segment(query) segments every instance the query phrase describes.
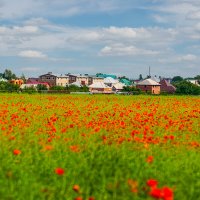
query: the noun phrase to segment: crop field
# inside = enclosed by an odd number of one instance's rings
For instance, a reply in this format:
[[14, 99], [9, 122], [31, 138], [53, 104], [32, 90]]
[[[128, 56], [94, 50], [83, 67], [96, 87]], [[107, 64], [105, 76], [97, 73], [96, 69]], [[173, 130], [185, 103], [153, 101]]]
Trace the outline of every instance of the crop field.
[[78, 95], [0, 94], [0, 200], [133, 200], [151, 200], [155, 199], [164, 200], [200, 200], [200, 98], [187, 96], [148, 96]]

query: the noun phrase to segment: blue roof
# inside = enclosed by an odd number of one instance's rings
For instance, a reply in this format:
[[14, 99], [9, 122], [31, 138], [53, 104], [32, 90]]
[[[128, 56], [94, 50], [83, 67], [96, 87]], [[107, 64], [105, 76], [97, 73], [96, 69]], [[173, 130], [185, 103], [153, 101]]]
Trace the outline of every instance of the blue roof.
[[120, 79], [120, 82], [125, 84], [126, 86], [130, 86], [131, 85], [131, 81], [130, 81], [126, 79]]
[[114, 79], [117, 79], [117, 76], [116, 75], [104, 74], [97, 74], [97, 77], [105, 78], [110, 77]]

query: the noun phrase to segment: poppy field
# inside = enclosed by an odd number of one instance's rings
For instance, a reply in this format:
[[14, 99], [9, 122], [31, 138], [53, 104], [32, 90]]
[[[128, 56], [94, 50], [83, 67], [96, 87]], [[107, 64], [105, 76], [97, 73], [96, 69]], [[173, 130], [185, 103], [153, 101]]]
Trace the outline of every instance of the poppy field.
[[80, 95], [0, 94], [0, 200], [122, 200], [152, 200], [156, 199], [163, 200], [200, 200], [200, 97], [185, 96], [130, 96], [98, 95]]

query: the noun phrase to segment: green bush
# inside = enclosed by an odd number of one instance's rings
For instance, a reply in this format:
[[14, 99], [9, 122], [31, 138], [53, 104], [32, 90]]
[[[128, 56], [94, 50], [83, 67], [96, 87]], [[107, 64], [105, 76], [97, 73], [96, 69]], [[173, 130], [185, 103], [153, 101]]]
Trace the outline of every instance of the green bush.
[[200, 87], [190, 82], [183, 80], [185, 81], [182, 81], [176, 84], [175, 85], [177, 89], [176, 90], [176, 94], [180, 94], [193, 95], [200, 95]]

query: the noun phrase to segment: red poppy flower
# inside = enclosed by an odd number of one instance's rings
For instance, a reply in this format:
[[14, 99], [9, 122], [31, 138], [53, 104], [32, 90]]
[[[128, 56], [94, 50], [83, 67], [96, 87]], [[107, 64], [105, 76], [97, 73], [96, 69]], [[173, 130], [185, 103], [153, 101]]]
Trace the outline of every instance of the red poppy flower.
[[163, 197], [162, 190], [158, 188], [152, 188], [152, 190], [150, 192], [150, 196], [155, 197], [153, 198], [158, 198], [158, 199]]
[[56, 168], [55, 171], [56, 174], [62, 176], [60, 175], [64, 175], [65, 172], [64, 169], [60, 168]]
[[147, 163], [152, 163], [154, 158], [153, 156], [148, 156], [146, 160]]
[[74, 184], [73, 189], [75, 192], [79, 192], [80, 190], [80, 189], [79, 185], [75, 185]]
[[153, 188], [157, 187], [158, 183], [158, 181], [153, 179], [149, 179], [147, 182], [147, 185], [150, 187], [155, 187]]
[[14, 151], [13, 149], [13, 154], [16, 155], [22, 154], [21, 153], [21, 151], [17, 149], [15, 149]]
[[174, 196], [172, 189], [168, 187], [164, 187], [162, 188], [163, 198], [165, 200], [173, 200]]
[[77, 197], [73, 200], [83, 200], [83, 198], [81, 197]]
[[89, 197], [88, 200], [95, 200], [95, 198], [93, 197]]

